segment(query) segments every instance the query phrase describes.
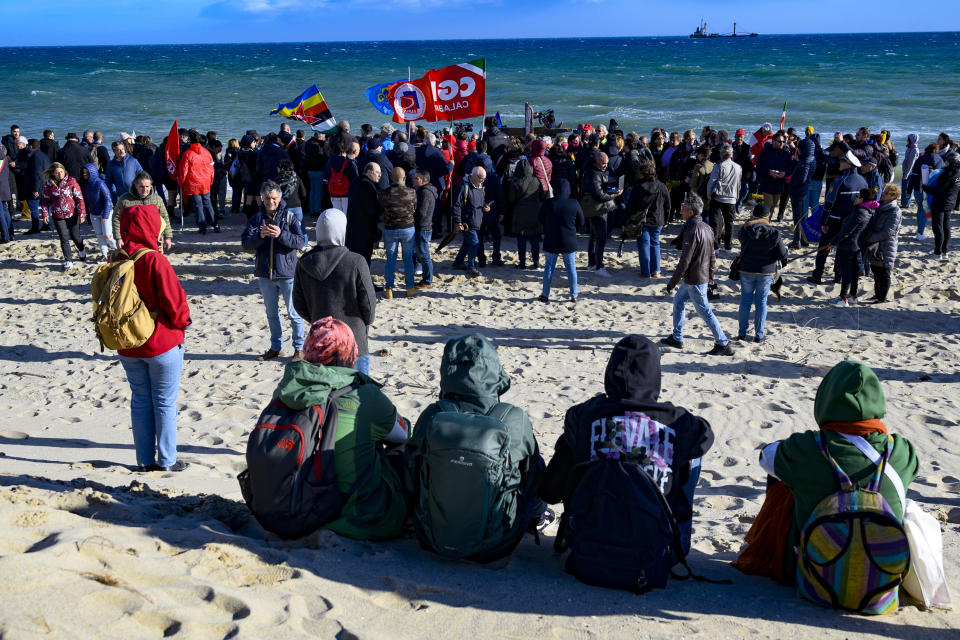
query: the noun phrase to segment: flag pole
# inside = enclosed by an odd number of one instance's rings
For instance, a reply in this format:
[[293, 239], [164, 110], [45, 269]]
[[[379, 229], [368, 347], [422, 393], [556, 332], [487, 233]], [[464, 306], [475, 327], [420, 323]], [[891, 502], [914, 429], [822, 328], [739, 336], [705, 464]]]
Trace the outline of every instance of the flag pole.
[[481, 130], [480, 135], [478, 139], [482, 140], [485, 132], [486, 110], [486, 80], [487, 76], [486, 71], [486, 60], [484, 57], [484, 110], [481, 123]]

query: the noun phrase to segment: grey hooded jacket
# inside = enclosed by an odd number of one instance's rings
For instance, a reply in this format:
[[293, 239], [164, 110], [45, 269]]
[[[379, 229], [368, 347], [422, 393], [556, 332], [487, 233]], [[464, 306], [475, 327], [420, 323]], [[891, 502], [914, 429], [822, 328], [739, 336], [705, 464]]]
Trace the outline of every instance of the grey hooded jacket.
[[725, 159], [715, 164], [708, 180], [707, 193], [712, 202], [734, 204], [738, 201], [741, 184], [742, 168], [731, 159]]

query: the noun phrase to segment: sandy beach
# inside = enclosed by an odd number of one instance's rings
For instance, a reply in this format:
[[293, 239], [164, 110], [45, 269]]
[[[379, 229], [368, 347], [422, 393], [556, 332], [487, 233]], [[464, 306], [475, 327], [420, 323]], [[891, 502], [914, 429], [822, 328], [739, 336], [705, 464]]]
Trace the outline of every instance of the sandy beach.
[[[495, 569], [441, 559], [421, 550], [410, 527], [394, 542], [360, 543], [322, 531], [296, 541], [283, 541], [262, 531], [242, 501], [235, 476], [243, 468], [246, 437], [280, 377], [284, 363], [255, 360], [268, 345], [264, 308], [253, 275], [253, 256], [240, 250], [241, 216], [230, 216], [219, 236], [177, 231], [170, 259], [187, 293], [192, 313], [180, 391], [179, 452], [186, 469], [176, 473], [135, 473], [126, 376], [113, 352], [100, 353], [90, 320], [89, 263], [62, 274], [55, 233], [20, 238], [0, 249], [0, 638], [39, 638], [359, 638], [868, 638], [939, 639], [960, 636], [960, 613], [905, 606], [892, 616], [864, 617], [820, 609], [765, 578], [742, 575], [729, 566], [763, 500], [766, 476], [756, 463], [756, 447], [813, 426], [813, 396], [824, 372], [844, 358], [858, 359], [877, 371], [887, 396], [887, 425], [913, 442], [922, 467], [908, 494], [942, 522], [947, 575], [956, 600], [960, 586], [960, 262], [934, 262], [905, 211], [893, 304], [837, 309], [824, 305], [835, 290], [806, 284], [813, 257], [789, 265], [781, 303], [771, 296], [767, 343], [738, 345], [732, 359], [702, 356], [713, 345], [708, 330], [689, 308], [686, 351], [663, 354], [664, 397], [710, 420], [717, 442], [705, 458], [695, 505], [692, 568], [708, 577], [733, 579], [733, 586], [678, 582], [643, 596], [586, 586], [563, 571], [563, 559], [552, 552], [554, 525], [538, 547], [528, 535], [505, 567]], [[635, 244], [628, 243], [619, 259], [609, 243], [611, 280], [586, 273], [586, 253], [579, 253], [581, 301], [569, 304], [562, 268], [556, 273], [551, 304], [538, 303], [542, 273], [495, 267], [474, 281], [449, 270], [453, 249], [442, 255], [436, 288], [414, 298], [381, 301], [371, 333], [371, 373], [404, 416], [414, 421], [439, 391], [437, 368], [445, 340], [474, 331], [491, 337], [514, 384], [504, 399], [528, 411], [544, 457], [549, 460], [567, 408], [599, 392], [610, 347], [626, 332], [657, 338], [667, 334], [672, 300], [662, 294], [666, 280], [639, 279]], [[714, 304], [726, 333], [735, 335], [739, 289], [726, 278], [726, 259], [720, 268], [723, 297]], [[664, 245], [664, 274], [671, 273], [678, 254]], [[374, 279], [382, 284], [383, 249], [374, 254]], [[516, 264], [515, 241], [503, 238], [508, 262]], [[675, 237], [677, 225], [665, 230], [666, 241]]]

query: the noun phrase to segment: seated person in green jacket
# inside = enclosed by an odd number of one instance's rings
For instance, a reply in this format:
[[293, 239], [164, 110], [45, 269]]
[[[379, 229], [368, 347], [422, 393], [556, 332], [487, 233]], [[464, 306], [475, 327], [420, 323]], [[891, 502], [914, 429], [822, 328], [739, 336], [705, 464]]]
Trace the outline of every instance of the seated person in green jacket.
[[484, 336], [474, 334], [450, 340], [445, 347], [440, 367], [440, 399], [428, 406], [419, 417], [406, 449], [407, 481], [413, 497], [413, 516], [422, 547], [444, 556], [486, 563], [509, 556], [527, 530], [541, 529], [551, 522], [553, 514], [536, 495], [544, 466], [529, 416], [521, 408], [500, 401], [500, 396], [510, 389], [510, 378], [501, 365], [496, 349]]
[[[838, 364], [825, 375], [817, 391], [813, 415], [820, 429], [796, 433], [785, 439], [765, 446], [760, 454], [760, 465], [770, 476], [765, 501], [746, 537], [747, 544], [733, 565], [745, 573], [767, 575], [784, 584], [793, 585], [797, 578], [798, 547], [802, 531], [814, 510], [822, 500], [840, 489], [832, 466], [819, 448], [817, 435], [822, 439], [831, 457], [856, 486], [866, 488], [878, 468], [846, 436], [860, 436], [879, 454], [883, 455], [888, 439], [887, 428], [881, 420], [885, 414], [885, 398], [879, 380], [874, 372], [863, 364], [848, 360]], [[919, 465], [913, 445], [904, 437], [893, 434], [893, 445], [888, 464], [902, 481], [904, 491], [917, 474]], [[879, 490], [896, 517], [902, 519], [904, 506], [892, 481], [884, 474]]]
[[339, 517], [324, 527], [347, 537], [357, 539], [379, 539], [395, 537], [400, 533], [408, 513], [408, 505], [401, 479], [388, 459], [401, 456], [384, 455], [378, 450], [404, 443], [409, 435], [408, 423], [381, 390], [381, 385], [353, 368], [358, 352], [352, 329], [344, 323], [331, 317], [325, 317], [313, 323], [304, 342], [304, 360], [288, 364], [273, 397], [292, 409], [300, 410], [316, 405], [323, 406], [330, 393], [355, 381], [360, 384], [356, 389], [336, 399], [339, 414], [334, 459], [339, 489], [348, 494], [359, 479], [359, 483], [344, 505]]

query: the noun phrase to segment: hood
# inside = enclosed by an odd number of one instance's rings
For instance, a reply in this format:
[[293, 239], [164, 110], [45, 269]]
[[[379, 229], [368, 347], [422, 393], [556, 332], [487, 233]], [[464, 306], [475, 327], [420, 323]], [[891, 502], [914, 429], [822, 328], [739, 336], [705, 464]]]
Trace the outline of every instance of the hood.
[[571, 198], [571, 186], [568, 180], [564, 178], [558, 180], [554, 190], [554, 194], [555, 198]]
[[518, 162], [515, 168], [514, 174], [517, 178], [524, 179], [533, 177], [533, 170], [530, 162], [523, 158], [520, 162]]
[[341, 261], [350, 252], [346, 247], [340, 246], [325, 245], [315, 247], [301, 257], [298, 264], [304, 269], [306, 273], [316, 280], [321, 281], [326, 280]]
[[610, 159], [619, 154], [619, 150], [615, 141], [610, 139], [607, 144], [604, 146], [603, 151], [607, 154]]
[[300, 410], [316, 405], [323, 406], [332, 391], [351, 384], [355, 381], [362, 383], [372, 382], [370, 379], [355, 370], [343, 367], [330, 367], [320, 364], [315, 364], [305, 360], [291, 363], [285, 367], [283, 376], [273, 395], [273, 400], [281, 402], [291, 409]]
[[822, 149], [821, 137], [819, 133], [814, 133], [809, 136], [813, 141], [816, 149]]
[[444, 349], [441, 364], [440, 398], [469, 404], [485, 413], [499, 402], [499, 397], [510, 388], [510, 378], [501, 365], [495, 348], [483, 335], [473, 334], [448, 341]]
[[875, 373], [868, 367], [856, 361], [846, 360], [837, 365], [826, 374], [818, 388], [815, 399], [814, 416], [818, 426], [834, 422], [852, 422], [883, 418], [885, 414], [885, 398], [880, 382]]
[[427, 183], [427, 184], [417, 189], [419, 191], [424, 190], [431, 191], [435, 200], [438, 196], [438, 191], [436, 187], [431, 183]]
[[893, 200], [884, 204], [880, 204], [877, 210], [877, 214], [886, 214], [895, 209], [899, 210], [899, 203], [897, 200]]
[[546, 143], [538, 138], [531, 143], [531, 153], [533, 157], [541, 157], [545, 155], [546, 149]]
[[907, 135], [907, 147], [916, 147], [918, 139], [918, 134], [912, 133]]
[[653, 195], [657, 190], [657, 186], [658, 182], [655, 178], [650, 180], [634, 184], [634, 188], [641, 190], [645, 193]]
[[469, 148], [466, 140], [459, 140], [455, 142], [454, 147], [458, 152], [464, 154], [468, 153]]
[[347, 223], [346, 215], [338, 209], [332, 208], [323, 211], [318, 217], [316, 223], [316, 244], [319, 246], [336, 246], [340, 247], [344, 246]]
[[87, 169], [89, 174], [89, 180], [85, 183], [83, 183], [83, 186], [91, 186], [89, 187], [98, 186], [102, 181], [99, 175], [98, 170], [95, 164], [91, 163], [87, 163], [82, 166]]
[[639, 402], [656, 403], [659, 397], [661, 389], [661, 358], [659, 348], [647, 338], [637, 335], [627, 335], [616, 344], [607, 364], [604, 377], [605, 392], [608, 397], [619, 399], [627, 399]]
[[126, 252], [130, 255], [143, 248], [158, 250], [158, 239], [163, 229], [163, 222], [156, 205], [135, 205], [125, 209], [121, 214], [120, 221], [120, 234]]
[[188, 151], [190, 153], [197, 154], [201, 154], [203, 150], [203, 146], [198, 143], [194, 143], [189, 146]]

